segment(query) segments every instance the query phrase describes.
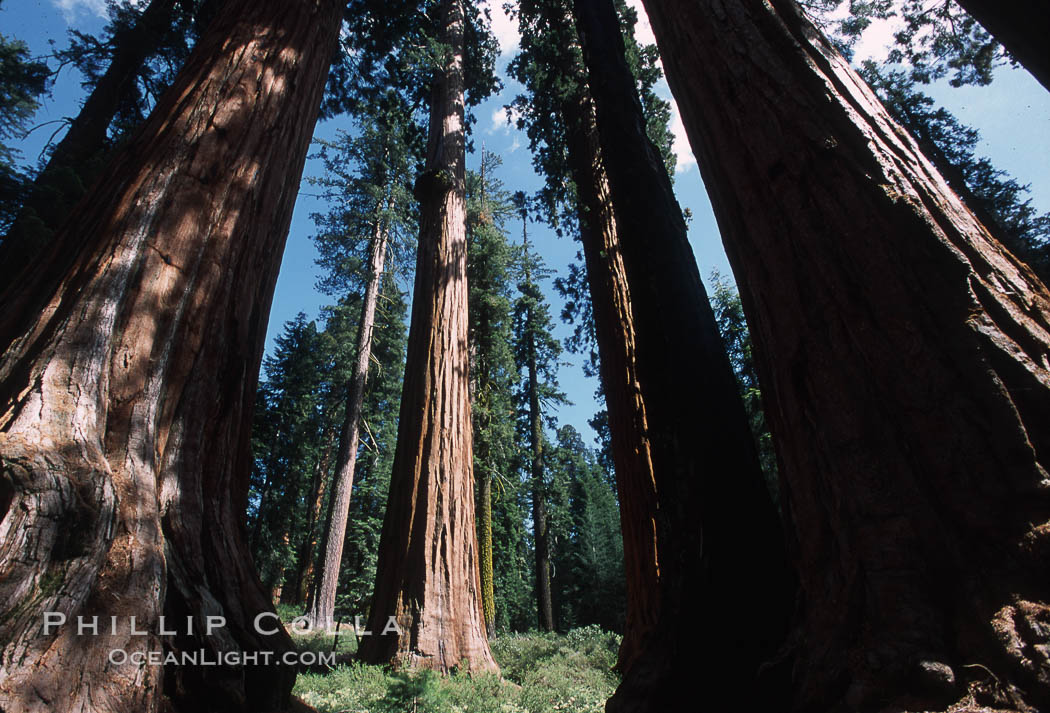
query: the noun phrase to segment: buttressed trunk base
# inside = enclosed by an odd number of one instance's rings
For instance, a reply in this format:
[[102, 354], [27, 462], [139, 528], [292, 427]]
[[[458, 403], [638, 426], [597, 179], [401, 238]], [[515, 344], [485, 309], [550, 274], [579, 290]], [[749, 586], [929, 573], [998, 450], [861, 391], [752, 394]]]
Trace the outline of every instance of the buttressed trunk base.
[[[22, 713], [276, 710], [286, 705], [295, 670], [265, 665], [170, 666], [140, 665], [136, 657], [205, 651], [208, 658], [270, 650], [276, 658], [293, 647], [283, 629], [269, 636], [252, 626], [256, 614], [274, 611], [253, 569], [244, 538], [251, 410], [272, 293], [301, 173], [341, 18], [339, 4], [328, 0], [230, 0], [142, 129], [112, 164], [31, 274], [34, 280], [6, 293], [0, 313], [0, 515], [0, 697], [5, 711]], [[99, 617], [99, 635], [77, 635], [76, 617]], [[67, 624], [44, 634], [43, 612], [64, 614]], [[158, 636], [160, 615], [183, 633]], [[225, 624], [206, 636], [206, 617], [223, 617]]]

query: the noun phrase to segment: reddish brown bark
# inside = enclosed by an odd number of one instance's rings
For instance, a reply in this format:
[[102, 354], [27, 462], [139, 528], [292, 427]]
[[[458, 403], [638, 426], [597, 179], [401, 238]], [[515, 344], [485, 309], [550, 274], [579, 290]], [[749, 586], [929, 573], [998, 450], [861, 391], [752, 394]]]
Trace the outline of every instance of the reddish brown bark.
[[1050, 54], [1047, 50], [1046, 41], [1050, 33], [1050, 4], [1043, 2], [1031, 2], [1024, 0], [957, 0], [960, 5], [989, 31], [1008, 51], [1013, 58], [1027, 69], [1046, 89], [1050, 89]]
[[377, 206], [374, 232], [370, 245], [370, 273], [364, 296], [356, 346], [357, 359], [348, 392], [345, 416], [341, 432], [332, 492], [324, 537], [325, 547], [307, 613], [312, 628], [327, 630], [333, 628], [335, 601], [359, 442], [359, 427], [370, 361], [376, 309], [387, 251], [387, 234], [382, 224]]
[[[488, 647], [482, 611], [475, 526], [470, 409], [466, 261], [463, 44], [464, 20], [462, 0], [445, 0], [442, 6], [442, 41], [448, 49], [433, 79], [426, 167], [415, 188], [420, 202], [420, 236], [405, 377], [389, 497], [379, 549], [376, 584], [369, 627], [372, 634], [362, 639], [360, 655], [366, 662], [425, 667], [445, 672], [462, 665], [470, 671], [498, 670]], [[392, 616], [401, 631], [381, 634]]]
[[625, 629], [618, 656], [617, 671], [626, 672], [640, 653], [645, 638], [659, 618], [659, 568], [656, 539], [656, 488], [646, 424], [646, 407], [640, 388], [636, 358], [635, 328], [624, 262], [595, 123], [594, 108], [588, 92], [563, 104], [569, 161], [580, 204], [579, 223], [600, 359], [600, 373], [606, 399], [621, 518], [626, 586]]
[[633, 77], [627, 65], [621, 27], [612, 0], [576, 0], [574, 8], [585, 61], [623, 266], [610, 263], [610, 269], [622, 270], [634, 335], [634, 366], [655, 484], [656, 542], [660, 600], [658, 618], [606, 710], [613, 711], [662, 711], [677, 708], [683, 700], [708, 700], [716, 710], [766, 710], [780, 705], [787, 678], [783, 671], [767, 666], [785, 637], [794, 591], [784, 546], [784, 534], [765, 485], [744, 407], [686, 236], [686, 227], [662, 158], [646, 134], [646, 123]]
[[[244, 546], [251, 410], [272, 291], [342, 9], [335, 2], [231, 0], [145, 125], [113, 163], [69, 224], [76, 237], [60, 234], [32, 272], [33, 280], [4, 295], [0, 319], [0, 451], [4, 499], [0, 532], [0, 695], [7, 711], [154, 711], [158, 709], [252, 711], [276, 709], [285, 704], [295, 671], [274, 665], [157, 667], [109, 660], [114, 648], [133, 654], [206, 651], [212, 661], [220, 652], [287, 651], [292, 645], [284, 631], [267, 637], [253, 629], [255, 614], [273, 611]], [[99, 616], [106, 634], [78, 637], [74, 618]], [[43, 611], [63, 612], [71, 623], [46, 636], [41, 629]], [[161, 637], [158, 628], [161, 613], [185, 633]], [[205, 616], [224, 616], [227, 624], [205, 637]], [[151, 634], [132, 634], [130, 617]], [[187, 616], [194, 619], [194, 634], [185, 634]], [[109, 617], [117, 617], [116, 633], [108, 633]]]
[[675, 1], [646, 3], [670, 82], [716, 212], [750, 325], [769, 420], [781, 464], [783, 501], [797, 534], [797, 557], [803, 589], [795, 647], [795, 707], [804, 710], [941, 710], [957, 702], [960, 711], [982, 704], [1011, 711], [1050, 707], [1048, 572], [1050, 568], [1050, 296], [1032, 272], [992, 239], [847, 64], [803, 17], [792, 1]]

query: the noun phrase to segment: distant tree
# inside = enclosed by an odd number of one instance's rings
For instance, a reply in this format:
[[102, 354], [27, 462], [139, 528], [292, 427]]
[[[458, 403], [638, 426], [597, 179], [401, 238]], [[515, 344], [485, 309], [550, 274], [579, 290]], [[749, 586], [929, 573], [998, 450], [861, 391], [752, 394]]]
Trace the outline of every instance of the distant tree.
[[[357, 277], [363, 284], [361, 308], [354, 357], [355, 366], [349, 379], [343, 422], [334, 459], [335, 474], [323, 536], [324, 553], [314, 578], [306, 614], [313, 627], [326, 630], [332, 627], [341, 560], [359, 445], [360, 424], [371, 360], [372, 341], [377, 307], [388, 253], [392, 241], [397, 240], [396, 252], [400, 255], [411, 254], [406, 235], [414, 224], [411, 213], [413, 204], [407, 189], [408, 178], [415, 159], [410, 135], [406, 128], [410, 122], [404, 111], [381, 111], [363, 115], [359, 135], [352, 138], [344, 135], [338, 144], [327, 144], [326, 148], [337, 149], [337, 157], [324, 156], [327, 176], [319, 181], [336, 204], [333, 215], [321, 220], [321, 225], [330, 228], [319, 237], [323, 262], [331, 264], [330, 279], [346, 278], [346, 264], [337, 262], [340, 256], [356, 253], [363, 260]], [[348, 243], [357, 247], [348, 249]]]
[[251, 494], [257, 502], [250, 512], [250, 543], [260, 577], [269, 590], [280, 595], [286, 569], [294, 566], [297, 555], [292, 546], [301, 515], [306, 511], [301, 506], [319, 455], [316, 451], [322, 426], [322, 383], [331, 361], [316, 325], [301, 314], [286, 323], [283, 332], [277, 339], [274, 354], [264, 360], [263, 370], [265, 375], [259, 386], [253, 426], [253, 454], [256, 466], [253, 470]]
[[8, 145], [8, 141], [21, 139], [31, 118], [40, 104], [38, 98], [46, 89], [50, 72], [45, 62], [32, 59], [24, 42], [0, 34], [0, 231], [6, 232], [28, 185], [28, 178], [16, 163], [18, 153]]
[[[404, 373], [407, 332], [407, 300], [392, 271], [386, 271], [380, 293], [372, 350], [372, 361], [361, 417], [362, 443], [355, 470], [354, 496], [350, 503], [335, 610], [336, 614], [349, 617], [367, 614], [371, 605], [381, 532], [387, 501], [398, 427], [398, 416]], [[351, 318], [342, 329], [355, 337], [359, 320]], [[353, 346], [357, 339], [352, 339], [347, 346]]]
[[535, 568], [535, 589], [539, 628], [548, 631], [554, 630], [550, 572], [550, 539], [548, 511], [545, 421], [549, 418], [548, 409], [566, 401], [558, 387], [557, 376], [561, 346], [553, 334], [553, 326], [548, 305], [539, 287], [539, 280], [550, 276], [541, 259], [529, 251], [527, 232], [529, 209], [525, 194], [519, 191], [513, 198], [522, 223], [523, 238], [521, 262], [521, 280], [518, 285], [519, 295], [514, 304], [514, 340], [515, 360], [522, 377], [518, 398], [523, 428], [528, 444], [528, 479], [532, 500], [532, 515]]
[[612, 478], [600, 465], [593, 451], [585, 445], [579, 433], [571, 426], [562, 426], [557, 433], [557, 442], [547, 460], [552, 476], [552, 500], [555, 504], [551, 513], [552, 559], [554, 565], [553, 594], [558, 629], [563, 630], [596, 624], [607, 630], [623, 632], [625, 606], [625, 579], [623, 569], [623, 543], [619, 526], [619, 507], [610, 482]]
[[[514, 396], [517, 373], [514, 359], [511, 302], [515, 256], [505, 234], [507, 219], [514, 214], [510, 196], [494, 173], [501, 164], [501, 158], [482, 149], [480, 171], [468, 171], [466, 188], [467, 204], [467, 267], [469, 290], [469, 330], [471, 361], [471, 404], [475, 474], [477, 483], [479, 553], [483, 607], [487, 631], [490, 636], [495, 632], [498, 595], [495, 588], [496, 562], [493, 539], [493, 485], [504, 491], [510, 482], [517, 457]], [[504, 561], [497, 564], [505, 568], [510, 564]]]

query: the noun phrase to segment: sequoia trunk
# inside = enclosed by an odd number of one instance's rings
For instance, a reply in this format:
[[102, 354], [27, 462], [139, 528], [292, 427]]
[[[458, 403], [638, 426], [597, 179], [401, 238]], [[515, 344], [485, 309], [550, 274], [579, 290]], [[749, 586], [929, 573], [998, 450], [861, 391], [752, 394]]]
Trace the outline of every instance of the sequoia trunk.
[[381, 212], [377, 204], [373, 236], [370, 247], [370, 273], [364, 296], [356, 347], [357, 359], [351, 379], [336, 464], [333, 488], [324, 536], [325, 550], [313, 586], [315, 590], [310, 598], [310, 606], [306, 614], [312, 628], [326, 630], [333, 626], [336, 593], [349, 511], [359, 440], [359, 427], [370, 361], [376, 309], [387, 249], [387, 234], [382, 223]]
[[663, 711], [700, 695], [717, 709], [777, 707], [783, 694], [787, 677], [775, 667], [759, 680], [759, 669], [773, 657], [785, 636], [794, 592], [785, 552], [783, 530], [765, 485], [743, 404], [686, 236], [686, 227], [661, 156], [646, 134], [646, 124], [633, 77], [627, 65], [620, 25], [612, 0], [578, 0], [574, 4], [596, 115], [602, 162], [607, 175], [622, 263], [634, 336], [634, 361], [655, 485], [655, 517], [660, 606], [657, 621], [606, 710], [612, 711]]
[[64, 136], [54, 148], [45, 166], [34, 180], [24, 203], [0, 245], [0, 285], [7, 285], [43, 246], [48, 236], [59, 228], [77, 202], [91, 185], [94, 171], [90, 163], [102, 161], [107, 141], [107, 131], [120, 105], [134, 88], [137, 76], [149, 54], [155, 50], [158, 40], [172, 22], [175, 0], [150, 0], [135, 26], [114, 37], [114, 52], [106, 72], [100, 77]]
[[843, 59], [788, 0], [646, 1], [670, 82], [713, 203], [750, 325], [767, 413], [781, 465], [783, 502], [797, 535], [797, 558], [803, 590], [796, 641], [796, 707], [804, 710], [855, 709], [940, 710], [958, 701], [1013, 711], [1050, 706], [1050, 616], [1045, 574], [1050, 570], [1050, 295], [1033, 273], [989, 236]]
[[646, 404], [640, 389], [636, 359], [635, 326], [622, 251], [595, 123], [594, 108], [588, 91], [564, 103], [563, 114], [566, 123], [568, 156], [579, 202], [579, 223], [600, 360], [600, 374], [606, 399], [621, 518], [626, 584], [626, 625], [618, 656], [617, 670], [625, 674], [641, 652], [645, 637], [654, 627], [659, 615], [659, 575], [655, 520], [657, 501], [649, 439], [646, 429]]
[[[272, 650], [275, 659], [292, 646], [283, 630], [267, 636], [252, 625], [256, 615], [274, 611], [254, 571], [245, 542], [251, 412], [273, 286], [341, 16], [338, 2], [230, 0], [138, 135], [115, 159], [67, 225], [77, 238], [60, 233], [26, 283], [6, 292], [0, 312], [0, 457], [0, 614], [0, 700], [8, 711], [154, 711], [169, 706], [175, 710], [271, 711], [286, 704], [295, 670], [269, 665], [140, 666], [135, 656], [206, 652], [206, 659]], [[76, 616], [100, 618], [99, 636], [77, 636]], [[44, 611], [64, 614], [67, 624], [45, 634], [41, 626]], [[226, 623], [205, 636], [205, 617], [221, 617]], [[161, 636], [160, 615], [180, 634]], [[129, 655], [123, 662], [110, 656], [115, 649]]]
[[1050, 4], [1043, 2], [1027, 2], [1023, 0], [957, 0], [960, 5], [995, 37], [1008, 51], [1013, 58], [1027, 69], [1044, 87], [1050, 90], [1050, 55], [1046, 47], [1046, 39], [1050, 34]]
[[[464, 93], [463, 62], [464, 18], [462, 0], [445, 0], [441, 7], [444, 54], [433, 78], [426, 168], [417, 180], [416, 191], [420, 204], [420, 235], [408, 350], [390, 492], [379, 548], [375, 589], [368, 635], [362, 642], [359, 657], [368, 662], [424, 667], [446, 672], [463, 664], [470, 671], [498, 670], [488, 647], [482, 611], [475, 522], [470, 410], [466, 264]], [[387, 626], [396, 621], [397, 633]]]

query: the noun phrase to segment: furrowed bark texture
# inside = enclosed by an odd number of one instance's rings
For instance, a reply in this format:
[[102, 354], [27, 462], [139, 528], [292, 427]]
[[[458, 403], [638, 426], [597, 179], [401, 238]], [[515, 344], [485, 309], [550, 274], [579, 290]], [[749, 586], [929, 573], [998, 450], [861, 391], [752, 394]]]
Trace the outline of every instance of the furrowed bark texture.
[[[462, 665], [469, 671], [498, 670], [489, 650], [482, 613], [475, 523], [470, 410], [466, 262], [463, 45], [464, 14], [461, 0], [446, 0], [443, 6], [443, 42], [450, 48], [443, 67], [435, 73], [432, 91], [427, 160], [424, 173], [417, 180], [416, 190], [420, 203], [420, 236], [405, 377], [389, 498], [378, 554], [376, 582], [369, 627], [373, 635], [363, 638], [359, 657], [368, 662], [427, 668], [445, 672]], [[393, 616], [401, 632], [381, 634]]]
[[625, 266], [595, 122], [594, 107], [587, 91], [564, 104], [563, 113], [567, 129], [566, 140], [569, 160], [579, 202], [580, 230], [600, 360], [600, 373], [607, 406], [620, 509], [626, 583], [626, 619], [616, 669], [624, 674], [640, 654], [646, 635], [653, 629], [659, 617], [659, 567], [656, 538], [656, 487], [646, 421], [646, 406], [639, 382], [634, 318]]
[[94, 173], [91, 164], [102, 160], [107, 141], [107, 132], [120, 105], [134, 89], [137, 75], [172, 20], [176, 0], [150, 0], [135, 27], [113, 38], [115, 49], [109, 65], [89, 95], [64, 136], [55, 146], [46, 165], [35, 179], [23, 205], [0, 245], [0, 290], [4, 289], [44, 246], [39, 243], [40, 233], [50, 233], [59, 229], [78, 201], [90, 186], [90, 180]]
[[370, 273], [364, 296], [357, 340], [357, 358], [347, 397], [346, 411], [341, 433], [332, 493], [324, 538], [325, 548], [318, 575], [314, 580], [315, 593], [311, 598], [311, 605], [306, 614], [313, 628], [327, 630], [333, 627], [335, 600], [347, 523], [359, 442], [359, 425], [370, 363], [376, 306], [386, 257], [387, 235], [382, 224], [377, 206], [377, 216], [371, 243]]
[[[80, 239], [59, 234], [28, 285], [8, 294], [0, 315], [0, 464], [0, 708], [19, 712], [202, 710], [273, 710], [286, 703], [295, 670], [270, 666], [160, 666], [110, 662], [110, 650], [147, 655], [205, 650], [212, 661], [223, 652], [286, 651], [292, 647], [286, 633], [264, 636], [253, 631], [253, 617], [273, 610], [253, 568], [244, 540], [251, 411], [273, 285], [340, 19], [340, 7], [335, 2], [234, 0], [228, 4], [142, 130], [117, 158], [68, 224]], [[62, 612], [71, 623], [46, 636], [42, 633], [43, 611]], [[99, 616], [100, 636], [78, 636], [74, 618]], [[162, 614], [184, 634], [161, 638], [158, 617]], [[203, 636], [205, 616], [225, 616], [226, 626]], [[130, 633], [132, 615], [138, 629], [154, 632], [144, 637]], [[186, 634], [186, 617], [193, 617], [193, 634]], [[110, 617], [117, 617], [116, 633], [109, 633]]]
[[797, 559], [803, 591], [795, 648], [795, 708], [802, 710], [929, 710], [985, 704], [1010, 711], [1050, 707], [1048, 573], [1050, 569], [1050, 334], [1050, 296], [1032, 272], [991, 238], [857, 76], [789, 1], [646, 1], [668, 76], [715, 209], [751, 329], [766, 408], [781, 464], [783, 499], [797, 535]]
[[635, 363], [655, 481], [660, 617], [606, 709], [611, 711], [664, 711], [701, 696], [719, 710], [741, 707], [758, 710], [776, 705], [783, 695], [786, 676], [775, 668], [759, 679], [759, 668], [774, 656], [786, 633], [794, 588], [786, 557], [783, 530], [764, 483], [754, 443], [737, 386], [687, 240], [685, 224], [660, 155], [648, 138], [642, 109], [627, 62], [619, 22], [612, 0], [576, 1], [574, 7], [596, 113], [600, 142], [618, 233], [635, 335]]
[[985, 27], [1008, 51], [1013, 58], [1027, 69], [1046, 89], [1050, 90], [1050, 55], [1047, 51], [1046, 41], [1050, 33], [1050, 4], [1043, 2], [1029, 2], [1022, 0], [957, 0], [960, 6]]

